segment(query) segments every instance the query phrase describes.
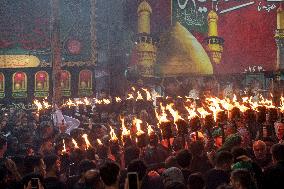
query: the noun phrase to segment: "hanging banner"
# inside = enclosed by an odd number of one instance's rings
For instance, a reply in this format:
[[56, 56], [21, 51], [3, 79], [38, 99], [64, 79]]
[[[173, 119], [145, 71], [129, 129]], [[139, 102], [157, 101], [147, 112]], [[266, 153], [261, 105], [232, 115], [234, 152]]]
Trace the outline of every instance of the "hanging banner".
[[15, 98], [26, 98], [27, 96], [27, 76], [25, 72], [17, 72], [13, 74], [12, 83], [13, 83], [12, 90], [12, 96]]
[[39, 97], [44, 98], [49, 96], [49, 74], [45, 71], [40, 71], [35, 74], [35, 90], [34, 95], [35, 97]]
[[62, 96], [66, 97], [70, 97], [71, 95], [71, 76], [70, 72], [66, 70], [62, 70], [61, 73], [60, 81], [61, 87]]
[[93, 95], [92, 78], [92, 72], [89, 70], [84, 70], [80, 71], [79, 75], [78, 92], [79, 96], [83, 97], [86, 96], [91, 96]]

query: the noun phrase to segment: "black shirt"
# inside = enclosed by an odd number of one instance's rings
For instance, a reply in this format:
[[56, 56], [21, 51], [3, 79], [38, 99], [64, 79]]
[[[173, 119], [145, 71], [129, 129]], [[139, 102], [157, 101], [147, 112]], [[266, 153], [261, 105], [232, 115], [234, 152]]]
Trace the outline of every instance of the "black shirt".
[[206, 189], [215, 189], [220, 185], [225, 184], [229, 184], [230, 180], [230, 173], [225, 171], [216, 169], [215, 168], [210, 170], [209, 170], [206, 175]]

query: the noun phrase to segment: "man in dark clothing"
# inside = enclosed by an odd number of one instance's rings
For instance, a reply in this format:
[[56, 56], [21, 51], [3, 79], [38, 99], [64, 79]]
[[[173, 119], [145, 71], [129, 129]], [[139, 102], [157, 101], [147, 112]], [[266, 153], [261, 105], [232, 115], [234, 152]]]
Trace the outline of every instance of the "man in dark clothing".
[[191, 172], [189, 168], [191, 163], [192, 158], [192, 154], [187, 150], [185, 149], [180, 151], [179, 151], [176, 156], [177, 162], [179, 166], [180, 167], [184, 177], [185, 182], [187, 182], [184, 184], [187, 184], [188, 178], [192, 172]]
[[263, 189], [282, 188], [284, 184], [284, 145], [282, 144], [276, 144], [274, 145], [273, 145], [271, 150], [272, 152], [273, 166], [269, 167], [264, 173], [263, 184]]
[[228, 184], [230, 181], [230, 174], [231, 166], [233, 162], [233, 155], [229, 152], [223, 151], [216, 154], [215, 164], [215, 168], [212, 169], [207, 172], [206, 177], [206, 189], [215, 189], [219, 186], [223, 184]]
[[148, 165], [154, 164], [158, 164], [165, 161], [168, 156], [168, 153], [161, 144], [159, 144], [158, 140], [158, 136], [155, 134], [151, 134], [150, 137], [149, 145], [146, 147], [145, 152], [142, 156], [142, 158], [147, 164]]
[[58, 176], [59, 176], [60, 171], [60, 167], [61, 163], [59, 157], [55, 155], [49, 155], [45, 157], [44, 160], [46, 167], [46, 177], [44, 180], [43, 184], [45, 189], [63, 189], [65, 188], [65, 184], [59, 180]]
[[192, 160], [190, 166], [190, 170], [193, 172], [200, 172], [203, 174], [205, 173], [212, 168], [212, 166], [209, 160], [205, 151], [204, 143], [201, 141], [196, 141], [190, 144], [190, 150], [193, 156], [192, 155]]

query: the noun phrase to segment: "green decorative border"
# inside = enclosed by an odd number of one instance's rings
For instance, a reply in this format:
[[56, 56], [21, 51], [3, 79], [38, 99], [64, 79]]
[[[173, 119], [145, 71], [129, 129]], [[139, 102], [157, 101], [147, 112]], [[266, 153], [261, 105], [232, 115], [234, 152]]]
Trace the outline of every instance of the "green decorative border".
[[62, 96], [68, 97], [71, 96], [71, 91], [69, 90], [62, 90]]
[[1, 92], [0, 93], [0, 98], [4, 98], [5, 97], [5, 93]]
[[12, 95], [14, 98], [27, 98], [27, 92], [13, 92]]
[[93, 93], [92, 89], [79, 89], [78, 94], [80, 96], [92, 96], [93, 94]]
[[35, 92], [34, 95], [36, 97], [48, 97], [49, 96], [49, 92], [45, 91], [41, 91], [39, 92]]

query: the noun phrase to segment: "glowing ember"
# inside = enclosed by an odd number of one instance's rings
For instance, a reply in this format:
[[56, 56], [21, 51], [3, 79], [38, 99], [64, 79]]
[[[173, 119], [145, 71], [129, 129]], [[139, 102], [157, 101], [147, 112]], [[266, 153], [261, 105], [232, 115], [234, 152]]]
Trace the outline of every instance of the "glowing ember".
[[113, 128], [111, 127], [110, 126], [110, 131], [111, 141], [117, 141], [118, 139], [115, 133]]
[[86, 149], [89, 149], [91, 146], [91, 144], [88, 139], [88, 135], [87, 134], [83, 134], [82, 137], [85, 141], [86, 145]]
[[75, 148], [79, 148], [77, 143], [75, 139], [72, 138], [72, 143], [73, 143]]

